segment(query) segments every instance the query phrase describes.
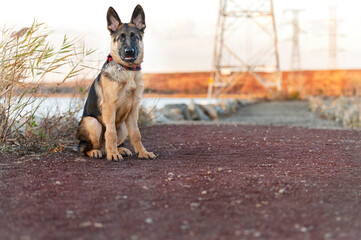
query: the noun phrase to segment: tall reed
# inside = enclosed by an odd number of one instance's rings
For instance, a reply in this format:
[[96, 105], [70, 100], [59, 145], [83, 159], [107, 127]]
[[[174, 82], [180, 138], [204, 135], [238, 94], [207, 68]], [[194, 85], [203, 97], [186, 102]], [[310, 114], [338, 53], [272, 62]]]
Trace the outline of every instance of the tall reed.
[[[63, 41], [56, 48], [54, 44], [49, 42], [49, 35], [53, 33], [46, 27], [44, 23], [38, 23], [34, 21], [30, 28], [25, 28], [15, 32], [10, 29], [3, 29], [0, 41], [0, 142], [6, 142], [9, 138], [15, 139], [22, 133], [18, 130], [32, 121], [35, 113], [44, 100], [58, 88], [63, 83], [69, 79], [75, 77], [87, 67], [84, 64], [85, 58], [95, 51], [86, 49], [80, 39], [70, 39], [65, 35]], [[40, 89], [45, 80], [49, 80], [51, 78], [56, 78], [58, 82], [54, 88], [42, 95], [42, 101], [34, 103], [39, 95]]]

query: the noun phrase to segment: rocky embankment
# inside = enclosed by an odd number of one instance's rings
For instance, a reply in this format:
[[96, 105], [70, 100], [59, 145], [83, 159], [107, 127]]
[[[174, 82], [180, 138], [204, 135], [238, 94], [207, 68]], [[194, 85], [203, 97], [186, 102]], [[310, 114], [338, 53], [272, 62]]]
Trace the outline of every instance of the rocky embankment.
[[361, 97], [341, 97], [337, 98], [321, 97], [309, 97], [310, 110], [318, 114], [320, 117], [336, 121], [337, 122], [342, 123], [344, 127], [353, 128], [361, 128]]
[[221, 117], [228, 116], [237, 112], [240, 108], [254, 102], [251, 100], [224, 99], [221, 99], [215, 104], [196, 104], [193, 100], [188, 104], [169, 104], [160, 109], [154, 109], [151, 113], [150, 119], [155, 123], [168, 123], [178, 121], [210, 121], [217, 120]]

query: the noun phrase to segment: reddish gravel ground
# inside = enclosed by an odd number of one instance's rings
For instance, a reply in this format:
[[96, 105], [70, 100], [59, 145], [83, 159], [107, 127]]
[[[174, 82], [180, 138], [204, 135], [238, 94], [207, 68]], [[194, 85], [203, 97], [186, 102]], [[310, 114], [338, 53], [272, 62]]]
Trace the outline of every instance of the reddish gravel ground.
[[157, 160], [139, 160], [131, 156], [121, 163], [85, 158], [70, 150], [40, 157], [18, 159], [8, 156], [0, 156], [0, 239], [19, 239], [23, 240], [44, 239], [212, 239], [361, 239], [361, 133], [357, 131], [335, 130], [320, 130], [300, 128], [256, 126], [226, 124], [214, 125], [157, 125], [142, 129], [144, 145], [158, 155]]

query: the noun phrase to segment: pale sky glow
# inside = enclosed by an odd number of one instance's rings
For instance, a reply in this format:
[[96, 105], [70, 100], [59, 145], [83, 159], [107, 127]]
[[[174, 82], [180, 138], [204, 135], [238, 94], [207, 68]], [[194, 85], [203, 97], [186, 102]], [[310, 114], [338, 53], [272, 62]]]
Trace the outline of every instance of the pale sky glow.
[[[123, 22], [129, 22], [133, 10], [137, 3], [142, 5], [145, 12], [147, 28], [145, 34], [145, 59], [142, 65], [144, 72], [172, 72], [207, 71], [211, 70], [215, 30], [219, 4], [219, 0], [184, 0], [180, 1], [160, 0], [116, 0], [91, 1], [79, 0], [48, 1], [44, 0], [3, 1], [0, 10], [0, 26], [14, 27], [18, 29], [31, 24], [34, 19], [46, 23], [55, 33], [53, 38], [61, 40], [64, 34], [74, 38], [79, 37], [83, 38], [87, 46], [98, 50], [93, 58], [104, 60], [109, 51], [109, 35], [106, 25], [106, 12], [109, 6], [113, 6]], [[324, 0], [274, 0], [274, 4], [279, 38], [279, 45], [281, 68], [286, 71], [289, 67], [289, 62], [291, 55], [291, 27], [285, 23], [290, 21], [290, 15], [284, 13], [284, 9], [305, 9], [300, 15], [300, 26], [305, 32], [300, 38], [301, 60], [301, 69], [326, 69], [328, 65], [328, 28], [329, 4], [338, 5], [337, 14], [341, 21], [338, 26], [339, 32], [345, 36], [338, 38], [339, 45], [343, 50], [338, 54], [339, 68], [349, 69], [361, 68], [361, 13], [360, 15], [361, 1], [349, 0], [338, 1]]]

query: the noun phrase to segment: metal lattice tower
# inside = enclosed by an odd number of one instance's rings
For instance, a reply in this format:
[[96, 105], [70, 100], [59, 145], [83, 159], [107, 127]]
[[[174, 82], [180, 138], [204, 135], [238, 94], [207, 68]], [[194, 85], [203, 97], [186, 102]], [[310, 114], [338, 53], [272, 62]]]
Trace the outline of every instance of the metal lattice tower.
[[288, 9], [284, 11], [286, 12], [290, 12], [293, 14], [293, 18], [291, 22], [292, 26], [293, 33], [292, 36], [292, 47], [290, 71], [299, 71], [301, 68], [300, 46], [300, 33], [303, 31], [300, 29], [299, 22], [299, 13], [304, 10], [296, 9]]
[[240, 82], [245, 75], [251, 76], [268, 90], [275, 89], [280, 92], [282, 83], [279, 65], [279, 61], [277, 41], [277, 34], [272, 0], [220, 0], [219, 11], [215, 40], [212, 77], [209, 84], [208, 93], [208, 97], [223, 95], [227, 94], [236, 84]]
[[332, 69], [337, 69], [338, 67], [338, 61], [337, 57], [338, 47], [337, 42], [338, 34], [337, 30], [338, 22], [336, 11], [337, 10], [336, 6], [332, 5], [333, 6], [329, 6], [329, 68]]
[[291, 80], [287, 90], [292, 93], [295, 89], [296, 90], [300, 93], [302, 87], [300, 87], [301, 85], [296, 84], [297, 79], [298, 81], [298, 77], [300, 74], [301, 65], [300, 46], [300, 33], [304, 32], [300, 29], [299, 18], [299, 13], [304, 10], [296, 9], [287, 9], [283, 12], [288, 12], [292, 13], [292, 20], [290, 23], [292, 27], [292, 32], [293, 30], [291, 41], [292, 39], [292, 49], [290, 63], [290, 70], [292, 74], [291, 76]]

